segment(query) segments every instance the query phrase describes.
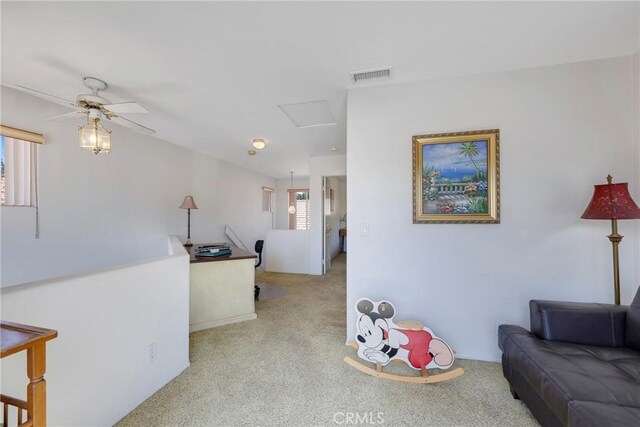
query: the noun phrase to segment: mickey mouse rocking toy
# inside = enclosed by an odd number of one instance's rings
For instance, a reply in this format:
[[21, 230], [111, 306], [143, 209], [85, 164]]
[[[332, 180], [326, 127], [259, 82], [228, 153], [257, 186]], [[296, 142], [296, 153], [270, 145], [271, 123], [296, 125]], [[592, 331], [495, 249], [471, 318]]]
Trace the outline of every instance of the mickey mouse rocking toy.
[[[349, 357], [343, 358], [346, 363], [363, 372], [376, 377], [405, 382], [418, 383], [432, 383], [448, 380], [460, 376], [464, 373], [462, 367], [444, 373], [433, 375], [428, 375], [427, 368], [449, 369], [452, 365], [454, 360], [454, 353], [446, 342], [435, 335], [419, 321], [413, 321], [394, 323], [395, 308], [388, 302], [374, 302], [366, 298], [362, 298], [356, 302], [357, 322], [357, 342], [350, 342], [351, 346], [356, 349], [360, 358], [377, 364], [375, 370]], [[413, 368], [421, 371], [421, 377], [395, 375], [382, 372], [382, 366], [386, 366], [391, 360], [398, 360], [403, 361]]]

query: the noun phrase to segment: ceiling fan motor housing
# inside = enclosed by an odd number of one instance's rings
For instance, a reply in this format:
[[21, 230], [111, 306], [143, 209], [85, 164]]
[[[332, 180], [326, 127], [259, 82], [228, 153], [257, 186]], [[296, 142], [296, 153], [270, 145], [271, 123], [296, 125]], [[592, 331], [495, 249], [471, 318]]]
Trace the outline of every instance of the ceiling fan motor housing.
[[97, 95], [89, 94], [82, 94], [77, 96], [76, 101], [80, 107], [85, 108], [98, 108], [103, 105], [107, 105], [111, 103], [110, 101], [104, 98]]
[[81, 94], [77, 96], [76, 101], [81, 108], [98, 108], [103, 105], [110, 104], [110, 101], [98, 95], [98, 92], [106, 90], [108, 87], [107, 83], [99, 79], [92, 77], [84, 77], [83, 82], [87, 88], [92, 89], [92, 94]]

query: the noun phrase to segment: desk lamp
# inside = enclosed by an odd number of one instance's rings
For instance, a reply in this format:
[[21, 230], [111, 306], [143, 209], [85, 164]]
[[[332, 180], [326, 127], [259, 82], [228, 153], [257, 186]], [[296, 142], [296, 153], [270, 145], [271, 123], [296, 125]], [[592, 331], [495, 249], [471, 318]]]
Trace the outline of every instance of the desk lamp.
[[188, 194], [184, 199], [182, 203], [179, 207], [181, 209], [187, 209], [188, 213], [188, 230], [187, 239], [185, 243], [184, 242], [184, 246], [188, 247], [193, 246], [192, 242], [190, 240], [190, 210], [193, 209], [198, 209], [197, 205], [196, 205], [192, 196]]

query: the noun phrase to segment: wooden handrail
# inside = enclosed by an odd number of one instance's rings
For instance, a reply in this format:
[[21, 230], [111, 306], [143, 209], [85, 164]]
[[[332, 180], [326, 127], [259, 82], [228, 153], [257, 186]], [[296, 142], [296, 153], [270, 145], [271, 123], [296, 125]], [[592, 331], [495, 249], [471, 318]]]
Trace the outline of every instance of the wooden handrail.
[[1, 335], [1, 339], [0, 358], [3, 358], [31, 347], [38, 343], [42, 343], [48, 341], [57, 337], [57, 331], [33, 326], [26, 325], [5, 321], [0, 321]]
[[[44, 376], [46, 369], [46, 342], [57, 337], [57, 331], [53, 330], [10, 322], [1, 321], [0, 326], [0, 359], [22, 351], [27, 351], [27, 375], [30, 381], [27, 387], [27, 400], [25, 401], [4, 395], [0, 395], [0, 400], [3, 404], [3, 425], [6, 427], [8, 422], [8, 406], [18, 407], [18, 426], [23, 427], [46, 427], [46, 383]], [[27, 411], [27, 420], [23, 423], [22, 409]]]
[[0, 394], [0, 402], [8, 404], [8, 405], [24, 409], [26, 410], [27, 408], [27, 402], [23, 400], [2, 394]]
[[0, 394], [0, 401], [3, 405], [3, 422], [6, 426], [8, 421], [9, 407], [11, 406], [15, 407], [17, 411], [17, 423], [18, 427], [25, 427], [33, 424], [29, 421], [23, 424], [23, 416], [24, 412], [28, 410], [28, 404], [26, 401], [2, 394]]

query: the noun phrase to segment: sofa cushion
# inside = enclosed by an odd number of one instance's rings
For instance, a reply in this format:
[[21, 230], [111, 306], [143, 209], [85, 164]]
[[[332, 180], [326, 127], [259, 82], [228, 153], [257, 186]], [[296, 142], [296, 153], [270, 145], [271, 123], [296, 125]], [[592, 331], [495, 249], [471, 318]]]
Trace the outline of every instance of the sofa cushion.
[[509, 369], [518, 371], [540, 398], [544, 400], [556, 416], [566, 424], [567, 420], [568, 403], [574, 400], [589, 401], [640, 408], [640, 352], [631, 349], [590, 346], [540, 340], [531, 333], [520, 327], [503, 325], [500, 329], [500, 345], [509, 361]]
[[627, 312], [626, 325], [626, 330], [625, 343], [627, 347], [640, 351], [640, 288], [639, 288], [634, 299]]
[[573, 401], [569, 403], [567, 425], [570, 427], [583, 427], [622, 426], [635, 427], [640, 426], [640, 408], [628, 407], [597, 402], [585, 401]]
[[529, 304], [530, 308], [530, 318], [531, 332], [539, 338], [545, 340], [570, 342], [576, 344], [625, 348], [625, 326], [628, 307], [610, 304], [561, 302], [555, 301], [531, 300]]

